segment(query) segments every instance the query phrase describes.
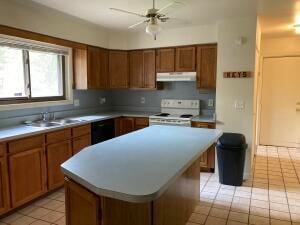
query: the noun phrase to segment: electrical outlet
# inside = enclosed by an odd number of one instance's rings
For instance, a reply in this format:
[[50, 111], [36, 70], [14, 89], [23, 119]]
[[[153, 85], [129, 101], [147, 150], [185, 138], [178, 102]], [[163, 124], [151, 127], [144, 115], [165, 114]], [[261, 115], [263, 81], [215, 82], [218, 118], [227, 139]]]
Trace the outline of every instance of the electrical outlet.
[[74, 99], [74, 105], [75, 107], [79, 107], [80, 105], [80, 100], [78, 99]]
[[145, 97], [141, 97], [140, 99], [140, 103], [143, 104], [147, 103], [146, 102], [146, 98]]
[[214, 107], [214, 99], [208, 99], [208, 107]]
[[106, 100], [106, 98], [104, 97], [100, 97], [99, 100], [100, 105], [101, 105], [105, 104]]

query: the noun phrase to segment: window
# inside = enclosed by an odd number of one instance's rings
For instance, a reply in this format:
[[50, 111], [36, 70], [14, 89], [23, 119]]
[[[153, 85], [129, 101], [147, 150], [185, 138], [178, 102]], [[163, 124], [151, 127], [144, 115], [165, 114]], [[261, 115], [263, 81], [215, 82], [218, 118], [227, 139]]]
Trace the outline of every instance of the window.
[[16, 103], [36, 102], [47, 101], [66, 100], [65, 73], [65, 67], [66, 53], [56, 49], [19, 42], [3, 42], [0, 37], [0, 105]]

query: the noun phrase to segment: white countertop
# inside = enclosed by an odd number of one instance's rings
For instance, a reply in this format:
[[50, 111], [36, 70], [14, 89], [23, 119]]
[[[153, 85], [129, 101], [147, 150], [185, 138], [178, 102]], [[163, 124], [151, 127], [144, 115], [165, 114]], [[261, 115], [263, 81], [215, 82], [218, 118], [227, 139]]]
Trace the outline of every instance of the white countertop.
[[[93, 122], [110, 119], [115, 118], [122, 116], [135, 117], [148, 117], [157, 114], [157, 112], [102, 112], [98, 114], [86, 115], [75, 116], [71, 118], [81, 120], [80, 122], [66, 125], [62, 125], [50, 127], [36, 127], [24, 125], [21, 125], [9, 127], [4, 127], [0, 128], [0, 142], [2, 142], [25, 137], [29, 136], [43, 133], [74, 126], [81, 125]], [[192, 121], [207, 122], [213, 122], [212, 117], [202, 116], [197, 116], [192, 119]]]
[[221, 136], [221, 131], [213, 129], [208, 129], [172, 126], [161, 126], [155, 125], [88, 147], [83, 150], [61, 165], [64, 174], [93, 192], [99, 195], [131, 202], [146, 202], [154, 200], [168, 188], [170, 184], [174, 181], [205, 151]]

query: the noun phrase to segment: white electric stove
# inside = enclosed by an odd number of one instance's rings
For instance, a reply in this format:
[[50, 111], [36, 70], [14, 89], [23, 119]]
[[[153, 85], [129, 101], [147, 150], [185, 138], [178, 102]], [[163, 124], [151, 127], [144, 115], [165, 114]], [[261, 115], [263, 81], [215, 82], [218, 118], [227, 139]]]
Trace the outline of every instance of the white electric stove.
[[161, 104], [161, 113], [156, 115], [150, 116], [149, 119], [149, 124], [152, 125], [163, 125], [184, 126], [191, 126], [191, 119], [195, 116], [199, 115], [200, 109], [200, 101], [198, 100], [188, 100], [168, 99], [162, 99]]

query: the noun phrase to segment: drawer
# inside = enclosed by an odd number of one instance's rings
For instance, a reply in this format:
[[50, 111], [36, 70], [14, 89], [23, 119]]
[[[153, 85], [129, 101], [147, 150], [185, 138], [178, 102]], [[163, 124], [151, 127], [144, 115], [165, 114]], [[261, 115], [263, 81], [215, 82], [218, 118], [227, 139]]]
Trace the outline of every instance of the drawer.
[[72, 130], [73, 137], [77, 137], [85, 135], [91, 133], [91, 124], [89, 124], [85, 125], [76, 127], [75, 126]]
[[141, 118], [137, 117], [136, 119], [135, 117], [135, 124], [136, 126], [140, 126], [144, 127], [149, 126], [149, 119], [147, 118]]
[[66, 140], [71, 138], [71, 129], [65, 129], [61, 130], [49, 133], [46, 134], [46, 140], [47, 144], [61, 141]]
[[12, 141], [8, 143], [8, 152], [11, 153], [15, 153], [34, 149], [43, 147], [45, 143], [45, 137], [44, 135], [40, 135], [38, 136], [34, 136], [17, 140], [16, 141]]
[[1, 156], [5, 155], [6, 151], [6, 147], [5, 143], [0, 143], [0, 156]]

